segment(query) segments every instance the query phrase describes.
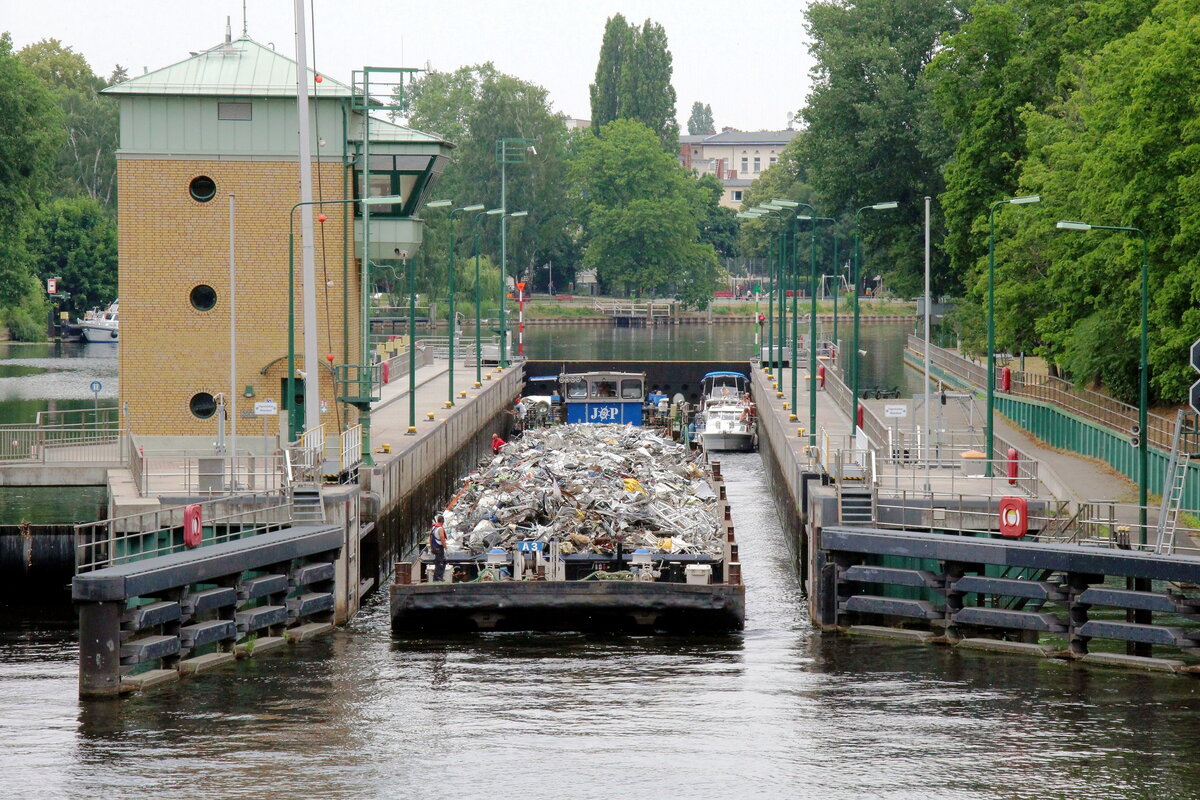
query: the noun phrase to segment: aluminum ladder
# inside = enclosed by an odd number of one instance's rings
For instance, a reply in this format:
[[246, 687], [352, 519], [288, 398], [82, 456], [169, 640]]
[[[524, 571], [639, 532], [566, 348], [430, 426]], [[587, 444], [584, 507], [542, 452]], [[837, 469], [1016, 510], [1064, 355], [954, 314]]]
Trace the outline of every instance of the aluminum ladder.
[[1168, 464], [1164, 476], [1162, 499], [1157, 522], [1154, 552], [1160, 554], [1170, 554], [1174, 552], [1176, 531], [1189, 467], [1190, 455], [1185, 452], [1181, 452], [1179, 447], [1185, 412], [1181, 409], [1177, 413], [1177, 417], [1172, 439], [1172, 445]]

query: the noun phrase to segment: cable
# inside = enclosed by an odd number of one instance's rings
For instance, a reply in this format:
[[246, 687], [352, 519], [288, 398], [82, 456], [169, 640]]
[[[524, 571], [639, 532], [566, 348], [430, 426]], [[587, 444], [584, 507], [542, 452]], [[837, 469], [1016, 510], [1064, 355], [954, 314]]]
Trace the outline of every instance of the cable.
[[[326, 322], [327, 352], [333, 353], [332, 326], [329, 305], [329, 283], [326, 253], [325, 225], [321, 223], [320, 228], [322, 273], [324, 284], [323, 296]], [[310, 39], [312, 46], [312, 66], [314, 75], [319, 75], [316, 57], [315, 14], [314, 1], [309, 1]], [[318, 155], [317, 164], [317, 195], [319, 201], [324, 201], [321, 160]], [[342, 431], [342, 424], [339, 405], [336, 401], [336, 375], [333, 381], [335, 400], [333, 404], [337, 429]], [[321, 139], [319, 129], [320, 113], [314, 116], [316, 139], [320, 148]]]

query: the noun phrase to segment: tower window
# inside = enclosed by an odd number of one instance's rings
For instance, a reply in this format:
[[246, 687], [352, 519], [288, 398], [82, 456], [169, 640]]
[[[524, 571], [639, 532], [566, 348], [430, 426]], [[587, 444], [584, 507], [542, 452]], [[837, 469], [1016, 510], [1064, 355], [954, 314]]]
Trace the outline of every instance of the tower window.
[[205, 392], [201, 392], [192, 396], [189, 402], [189, 407], [192, 414], [199, 419], [207, 419], [213, 416], [216, 411], [216, 404], [215, 399], [212, 394]]
[[215, 197], [216, 191], [215, 181], [211, 178], [207, 176], [197, 176], [190, 181], [189, 186], [189, 193], [192, 198], [198, 202], [207, 202]]
[[215, 307], [217, 300], [216, 290], [211, 286], [202, 284], [196, 286], [191, 290], [189, 298], [192, 306], [199, 311], [208, 311]]

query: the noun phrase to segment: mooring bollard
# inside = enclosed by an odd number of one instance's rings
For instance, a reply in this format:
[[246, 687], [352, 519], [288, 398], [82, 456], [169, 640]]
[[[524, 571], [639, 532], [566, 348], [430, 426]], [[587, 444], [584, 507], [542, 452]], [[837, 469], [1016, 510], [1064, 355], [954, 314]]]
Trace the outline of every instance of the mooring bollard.
[[412, 562], [402, 562], [395, 563], [395, 569], [396, 583], [406, 585], [412, 583]]
[[741, 567], [740, 562], [736, 562], [730, 561], [728, 569], [728, 583], [731, 585], [737, 585], [741, 584]]

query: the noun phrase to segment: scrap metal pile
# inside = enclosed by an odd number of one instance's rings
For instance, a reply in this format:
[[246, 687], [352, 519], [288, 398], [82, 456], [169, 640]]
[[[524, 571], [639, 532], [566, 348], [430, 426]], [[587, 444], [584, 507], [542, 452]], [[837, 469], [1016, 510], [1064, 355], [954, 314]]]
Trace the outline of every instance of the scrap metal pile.
[[560, 541], [559, 553], [612, 553], [620, 542], [625, 553], [644, 547], [656, 552], [720, 555], [723, 545], [716, 513], [716, 496], [708, 482], [703, 457], [643, 427], [587, 424], [530, 430], [466, 477], [464, 485], [444, 512], [449, 550], [481, 553], [496, 547], [508, 549], [523, 540]]

